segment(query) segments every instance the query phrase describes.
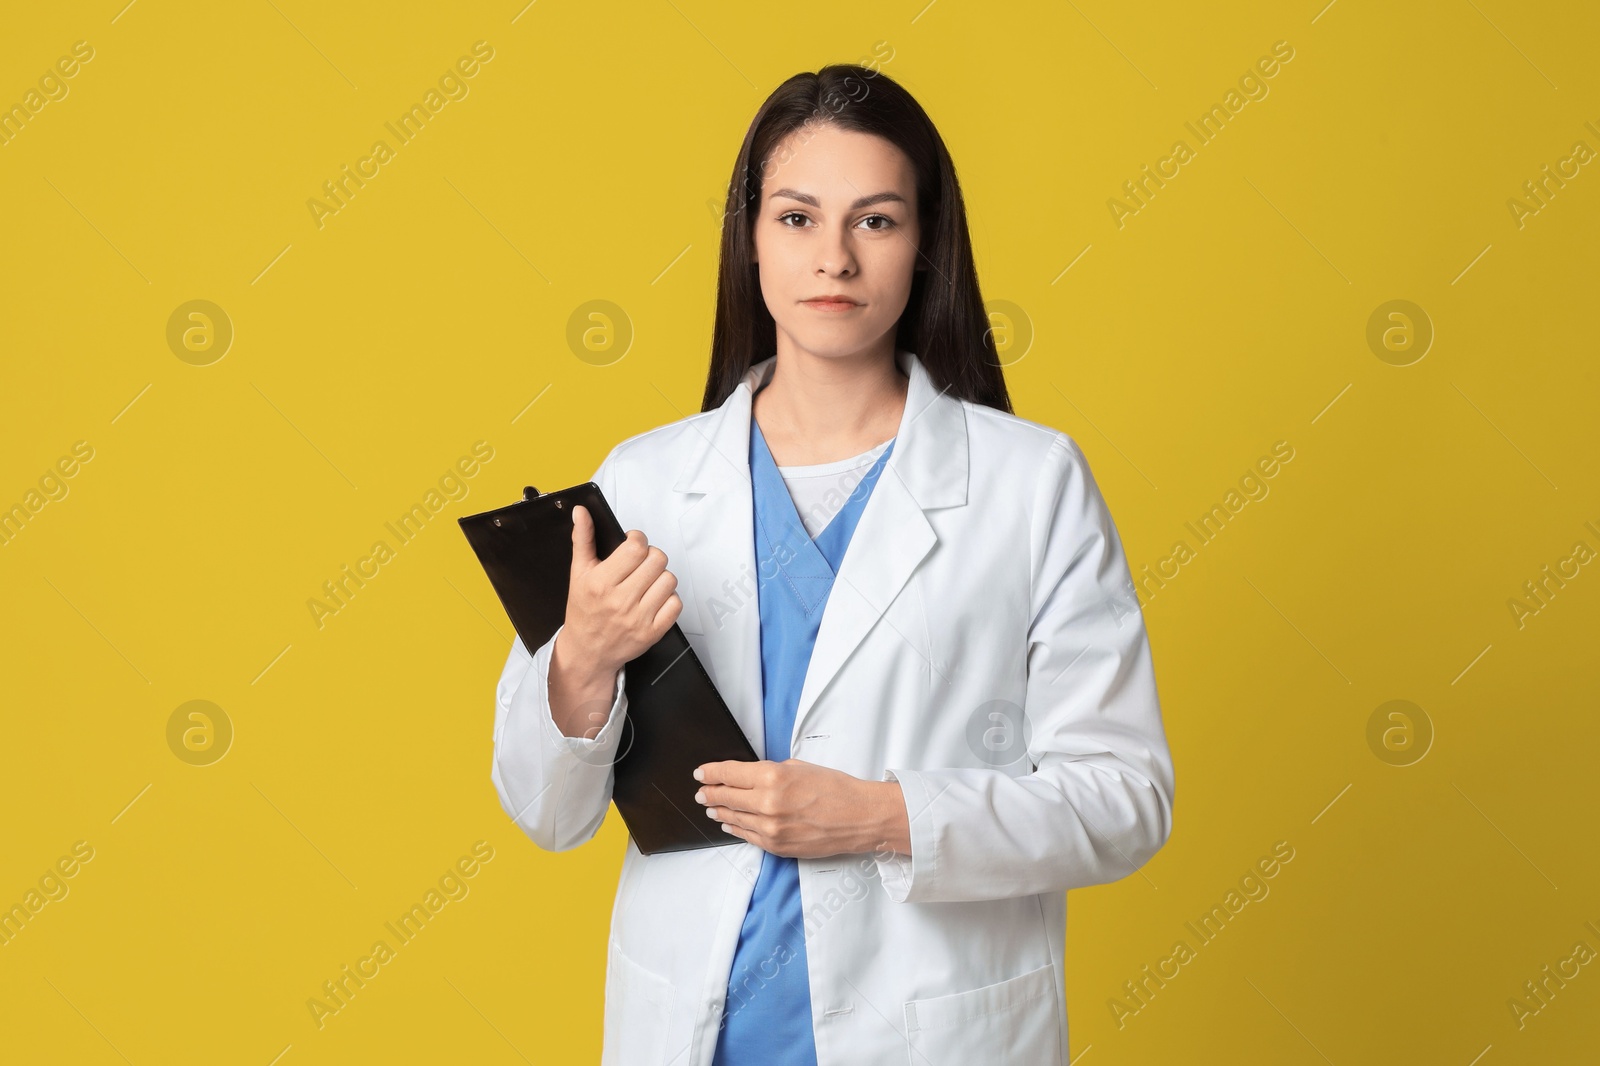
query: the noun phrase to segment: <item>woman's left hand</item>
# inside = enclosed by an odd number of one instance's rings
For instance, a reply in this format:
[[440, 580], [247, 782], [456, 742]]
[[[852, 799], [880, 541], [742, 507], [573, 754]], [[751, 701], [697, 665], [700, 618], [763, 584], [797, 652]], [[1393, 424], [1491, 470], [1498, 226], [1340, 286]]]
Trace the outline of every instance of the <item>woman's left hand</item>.
[[910, 852], [907, 813], [899, 783], [892, 781], [867, 781], [828, 767], [791, 758], [784, 761], [724, 761], [701, 764], [696, 777], [703, 782], [695, 797], [727, 831], [777, 856], [804, 858], [893, 850], [907, 856]]

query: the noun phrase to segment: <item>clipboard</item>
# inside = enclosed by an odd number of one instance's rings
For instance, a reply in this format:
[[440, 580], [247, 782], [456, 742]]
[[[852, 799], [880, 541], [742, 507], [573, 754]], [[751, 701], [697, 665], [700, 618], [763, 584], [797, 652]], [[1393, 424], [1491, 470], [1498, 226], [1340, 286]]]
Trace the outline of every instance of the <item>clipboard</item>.
[[[676, 622], [656, 644], [626, 665], [624, 685], [628, 699], [614, 772], [612, 798], [641, 854], [680, 851], [742, 843], [742, 839], [721, 829], [693, 797], [700, 786], [691, 771], [708, 761], [755, 761], [759, 758]], [[625, 540], [625, 534], [598, 485], [592, 482], [544, 494], [533, 487], [525, 487], [523, 501], [457, 519], [495, 591], [529, 654], [548, 642], [565, 620], [572, 559], [571, 507], [582, 504], [593, 518], [596, 556], [603, 561]]]

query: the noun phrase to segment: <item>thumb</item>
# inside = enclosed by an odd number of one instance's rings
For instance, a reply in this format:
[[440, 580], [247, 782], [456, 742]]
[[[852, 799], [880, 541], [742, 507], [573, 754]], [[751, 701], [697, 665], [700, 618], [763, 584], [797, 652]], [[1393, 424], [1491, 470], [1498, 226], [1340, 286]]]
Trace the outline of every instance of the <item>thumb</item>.
[[594, 525], [592, 517], [583, 505], [575, 505], [572, 509], [572, 542], [573, 548], [571, 573], [575, 576], [585, 572], [597, 563], [594, 541]]

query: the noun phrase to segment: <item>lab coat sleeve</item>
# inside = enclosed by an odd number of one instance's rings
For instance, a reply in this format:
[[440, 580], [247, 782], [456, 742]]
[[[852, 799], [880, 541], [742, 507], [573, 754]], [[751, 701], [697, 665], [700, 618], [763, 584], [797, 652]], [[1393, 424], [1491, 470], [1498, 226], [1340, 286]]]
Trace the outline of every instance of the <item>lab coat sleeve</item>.
[[[582, 737], [566, 737], [555, 724], [549, 704], [549, 671], [552, 652], [565, 626], [530, 654], [520, 637], [515, 638], [497, 686], [491, 778], [504, 810], [537, 845], [549, 851], [564, 851], [588, 841], [596, 834], [610, 809], [615, 763], [627, 708], [625, 687], [626, 667], [619, 668], [607, 719], [598, 731]], [[615, 513], [620, 513], [612, 464], [614, 449], [594, 476]]]
[[1028, 631], [1026, 699], [1023, 709], [1030, 773], [1018, 776], [992, 768], [889, 768], [882, 779], [899, 781], [909, 815], [911, 854], [877, 861], [884, 889], [895, 902], [963, 901], [1024, 896], [1110, 882], [1136, 871], [1162, 847], [1171, 833], [1175, 780], [1157, 697], [1149, 643], [1123, 548], [1106, 505], [1076, 443], [1062, 433], [1051, 447], [1035, 491], [1030, 527], [1031, 619]]

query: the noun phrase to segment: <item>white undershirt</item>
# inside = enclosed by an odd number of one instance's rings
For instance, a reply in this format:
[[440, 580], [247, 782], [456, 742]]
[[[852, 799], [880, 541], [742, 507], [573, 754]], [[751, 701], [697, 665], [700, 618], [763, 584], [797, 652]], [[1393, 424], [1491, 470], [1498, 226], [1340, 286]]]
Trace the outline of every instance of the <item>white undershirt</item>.
[[784, 480], [808, 534], [814, 539], [845, 504], [851, 494], [867, 472], [891, 442], [892, 438], [858, 455], [830, 463], [799, 466], [777, 466]]

